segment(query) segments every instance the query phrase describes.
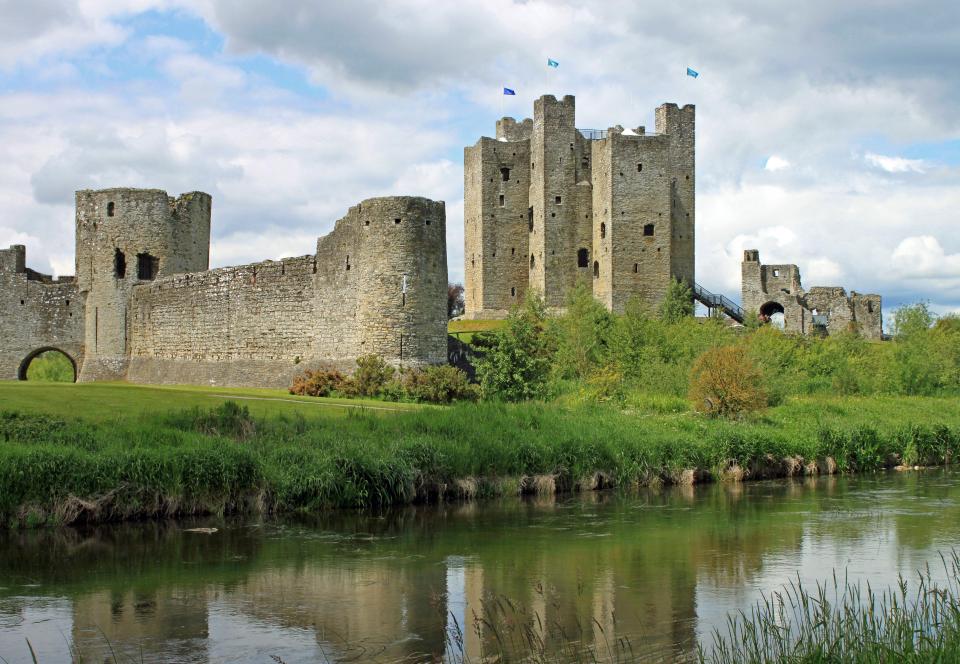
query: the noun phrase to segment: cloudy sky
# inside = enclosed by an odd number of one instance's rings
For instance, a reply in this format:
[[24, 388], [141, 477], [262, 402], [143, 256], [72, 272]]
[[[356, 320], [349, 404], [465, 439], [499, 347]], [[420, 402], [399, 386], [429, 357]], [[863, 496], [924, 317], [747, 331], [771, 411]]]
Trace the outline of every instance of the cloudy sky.
[[[651, 2], [638, 1], [384, 0], [242, 0], [0, 0], [0, 246], [22, 242], [34, 269], [73, 274], [73, 190], [117, 186], [159, 187], [174, 193], [200, 189], [214, 195], [212, 264], [219, 266], [307, 253], [348, 206], [366, 197], [400, 192], [446, 200], [451, 279], [462, 279], [462, 147], [492, 133], [498, 115], [529, 116], [535, 96], [576, 94], [579, 127], [653, 125], [653, 108], [665, 101], [697, 104], [697, 275], [701, 284], [739, 299], [739, 265], [743, 248], [760, 248], [762, 261], [799, 263], [805, 285], [836, 285], [885, 295], [885, 308], [924, 299], [940, 312], [960, 310], [960, 3], [873, 0]], [[517, 90], [517, 97], [501, 97], [502, 85]], [[697, 80], [684, 75], [687, 65], [702, 73]], [[547, 57], [561, 62], [557, 70], [546, 68]]]

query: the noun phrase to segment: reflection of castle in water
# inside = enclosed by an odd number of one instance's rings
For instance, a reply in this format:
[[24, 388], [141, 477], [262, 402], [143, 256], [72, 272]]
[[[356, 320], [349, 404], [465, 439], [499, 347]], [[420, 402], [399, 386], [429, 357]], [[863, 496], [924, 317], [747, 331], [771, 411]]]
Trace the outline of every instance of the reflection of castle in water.
[[[735, 593], [766, 573], [764, 566], [772, 559], [797, 557], [812, 529], [818, 538], [836, 538], [837, 548], [856, 547], [886, 528], [898, 549], [929, 546], [928, 535], [917, 532], [909, 515], [887, 512], [884, 528], [875, 520], [854, 519], [830, 526], [840, 498], [852, 502], [843, 482], [829, 477], [815, 482], [780, 483], [762, 487], [730, 486], [646, 494], [599, 507], [587, 503], [610, 499], [602, 494], [567, 502], [517, 502], [404, 510], [382, 517], [341, 514], [297, 532], [266, 533], [257, 528], [226, 528], [213, 537], [186, 534], [176, 528], [133, 526], [103, 529], [93, 537], [57, 535], [23, 537], [19, 543], [0, 542], [6, 554], [0, 563], [0, 576], [42, 579], [47, 592], [72, 598], [72, 625], [63, 630], [88, 661], [109, 657], [149, 661], [228, 661], [241, 645], [266, 662], [273, 653], [291, 662], [290, 652], [307, 653], [319, 660], [436, 661], [451, 653], [451, 638], [460, 628], [464, 654], [473, 661], [497, 649], [500, 640], [523, 646], [529, 636], [543, 639], [547, 654], [568, 652], [572, 640], [602, 661], [613, 657], [627, 638], [631, 652], [677, 660], [694, 652], [703, 617], [716, 607], [696, 604], [710, 588]], [[59, 569], [55, 560], [74, 560], [73, 568]], [[484, 537], [496, 524], [497, 537]]]

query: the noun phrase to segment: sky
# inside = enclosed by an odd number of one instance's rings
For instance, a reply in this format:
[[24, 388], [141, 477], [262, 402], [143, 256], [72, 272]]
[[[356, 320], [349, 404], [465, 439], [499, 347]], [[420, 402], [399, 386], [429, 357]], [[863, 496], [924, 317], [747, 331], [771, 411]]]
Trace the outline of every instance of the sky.
[[[960, 311], [960, 5], [946, 1], [814, 0], [791, 4], [758, 0], [688, 2], [499, 0], [354, 0], [350, 2], [242, 0], [0, 0], [0, 246], [26, 244], [28, 266], [63, 276], [74, 272], [73, 191], [87, 188], [156, 187], [174, 194], [201, 189], [213, 195], [211, 264], [221, 266], [314, 253], [315, 243], [350, 206], [367, 197], [395, 194], [420, 195], [446, 201], [450, 279], [463, 277], [463, 148], [494, 132], [498, 116], [530, 117], [537, 96], [575, 94], [579, 128], [653, 126], [654, 107], [664, 102], [697, 105], [697, 282], [739, 300], [742, 250], [757, 247], [764, 263], [797, 263], [806, 287], [835, 285], [884, 295], [884, 310], [923, 300], [939, 313]], [[697, 79], [685, 75], [688, 66], [701, 73]], [[503, 97], [504, 85], [518, 94]]]

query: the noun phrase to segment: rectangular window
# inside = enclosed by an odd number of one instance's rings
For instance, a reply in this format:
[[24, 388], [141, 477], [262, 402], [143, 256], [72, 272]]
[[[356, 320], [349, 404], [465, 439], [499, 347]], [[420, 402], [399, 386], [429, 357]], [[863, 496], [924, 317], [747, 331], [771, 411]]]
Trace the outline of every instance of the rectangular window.
[[157, 276], [159, 269], [159, 259], [147, 253], [137, 254], [137, 278], [140, 280], [154, 280]]
[[500, 194], [499, 197], [499, 204], [502, 208], [505, 204], [505, 196], [502, 194]]
[[556, 196], [555, 199], [555, 204], [560, 205], [562, 202], [561, 196]]

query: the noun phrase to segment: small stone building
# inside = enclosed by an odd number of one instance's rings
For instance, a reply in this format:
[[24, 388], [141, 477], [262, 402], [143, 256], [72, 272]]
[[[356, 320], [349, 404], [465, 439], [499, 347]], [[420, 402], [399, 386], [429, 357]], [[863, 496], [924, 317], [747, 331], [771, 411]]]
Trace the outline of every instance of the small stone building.
[[53, 279], [26, 268], [24, 246], [0, 250], [0, 379], [24, 378], [30, 360], [45, 349], [62, 350], [74, 363], [79, 381], [124, 380], [135, 382], [284, 387], [303, 369], [326, 365], [351, 370], [358, 356], [375, 354], [396, 365], [417, 366], [447, 362], [446, 303], [447, 271], [444, 203], [416, 197], [372, 198], [352, 207], [329, 234], [318, 239], [316, 254], [209, 271], [211, 196], [196, 191], [176, 198], [154, 189], [112, 189], [76, 192], [76, 277]]
[[867, 339], [882, 339], [881, 296], [874, 294], [847, 293], [842, 287], [813, 287], [806, 291], [802, 288], [799, 268], [793, 264], [761, 265], [758, 249], [745, 250], [742, 265], [742, 303], [744, 311], [756, 313], [762, 322], [781, 321], [785, 331], [806, 334], [830, 334], [845, 331], [855, 331]]
[[575, 128], [575, 97], [567, 95], [561, 101], [549, 94], [534, 101], [534, 117], [520, 122], [506, 116], [497, 122], [496, 138], [484, 137], [464, 152], [465, 296], [466, 318], [501, 318], [522, 301], [527, 290], [535, 289], [550, 308], [564, 307], [569, 292], [579, 280], [590, 284], [595, 297], [611, 310], [621, 312], [633, 296], [655, 306], [663, 299], [672, 278], [694, 285], [695, 167], [695, 107], [665, 104], [656, 109], [656, 133], [647, 133], [643, 127], [625, 131], [619, 126], [600, 131]]

